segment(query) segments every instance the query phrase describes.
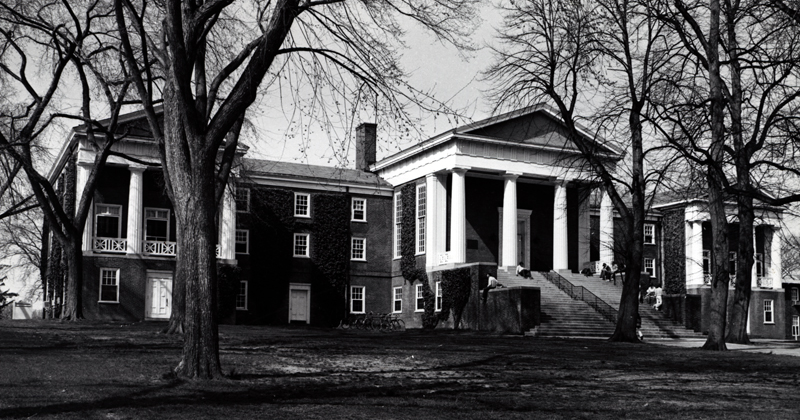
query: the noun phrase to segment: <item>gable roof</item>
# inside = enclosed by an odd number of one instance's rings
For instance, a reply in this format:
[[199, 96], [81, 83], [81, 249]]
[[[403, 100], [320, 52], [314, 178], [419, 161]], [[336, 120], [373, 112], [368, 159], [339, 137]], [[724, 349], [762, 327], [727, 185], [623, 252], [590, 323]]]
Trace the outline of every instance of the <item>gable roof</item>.
[[384, 189], [392, 189], [392, 185], [373, 173], [354, 169], [317, 165], [247, 158], [243, 158], [242, 163], [242, 170], [241, 177], [245, 179], [251, 178], [255, 180], [267, 177], [316, 183], [320, 185], [344, 186], [351, 185]]

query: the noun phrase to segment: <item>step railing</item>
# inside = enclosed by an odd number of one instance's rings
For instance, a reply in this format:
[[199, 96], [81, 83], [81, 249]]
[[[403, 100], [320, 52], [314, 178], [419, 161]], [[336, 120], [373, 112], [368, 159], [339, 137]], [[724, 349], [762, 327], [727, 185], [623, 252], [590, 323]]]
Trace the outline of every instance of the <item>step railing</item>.
[[556, 272], [552, 271], [548, 272], [540, 272], [540, 274], [572, 298], [578, 300], [582, 300], [611, 322], [616, 323], [618, 315], [618, 311], [589, 290], [582, 286], [577, 286], [573, 284], [568, 280]]

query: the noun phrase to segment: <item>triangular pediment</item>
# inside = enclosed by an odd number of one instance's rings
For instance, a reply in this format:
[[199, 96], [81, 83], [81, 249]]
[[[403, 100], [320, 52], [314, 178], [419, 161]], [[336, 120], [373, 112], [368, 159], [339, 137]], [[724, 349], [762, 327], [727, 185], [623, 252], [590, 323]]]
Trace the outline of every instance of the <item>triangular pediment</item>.
[[524, 144], [573, 149], [574, 145], [569, 141], [566, 132], [560, 122], [542, 112], [536, 112], [501, 121], [480, 127], [463, 131], [462, 133], [494, 138], [499, 140]]

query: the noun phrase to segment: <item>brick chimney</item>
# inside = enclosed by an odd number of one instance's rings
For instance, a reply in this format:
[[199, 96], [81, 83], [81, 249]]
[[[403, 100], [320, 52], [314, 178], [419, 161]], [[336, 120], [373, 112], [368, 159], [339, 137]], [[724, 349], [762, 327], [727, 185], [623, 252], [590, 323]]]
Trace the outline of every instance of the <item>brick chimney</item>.
[[377, 125], [373, 123], [361, 123], [356, 129], [356, 170], [369, 171], [369, 166], [376, 162], [376, 137]]

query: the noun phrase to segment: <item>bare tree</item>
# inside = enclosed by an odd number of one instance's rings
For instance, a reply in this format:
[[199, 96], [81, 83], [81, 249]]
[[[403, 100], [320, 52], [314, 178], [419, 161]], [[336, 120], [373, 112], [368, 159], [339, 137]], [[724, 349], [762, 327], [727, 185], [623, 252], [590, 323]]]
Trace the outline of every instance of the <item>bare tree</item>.
[[[116, 140], [113, 134], [116, 116], [119, 112], [128, 86], [122, 73], [108, 73], [99, 64], [113, 54], [114, 39], [102, 30], [101, 20], [107, 18], [113, 9], [99, 1], [72, 4], [67, 0], [53, 2], [17, 1], [0, 3], [0, 73], [6, 82], [6, 92], [13, 101], [1, 117], [0, 147], [14, 163], [12, 168], [25, 173], [30, 187], [54, 237], [61, 243], [68, 263], [68, 280], [62, 319], [72, 320], [81, 318], [80, 292], [82, 273], [82, 234], [99, 170], [111, 152], [111, 147]], [[53, 185], [38, 169], [39, 143], [58, 118], [81, 122], [86, 125], [87, 136], [98, 151], [76, 212], [66, 211]], [[74, 72], [81, 97], [80, 116], [60, 110], [57, 103], [69, 72]], [[100, 124], [91, 117], [92, 103], [96, 89], [101, 91], [113, 116], [110, 123]]]
[[[211, 378], [221, 376], [214, 300], [216, 283], [214, 215], [228, 179], [239, 139], [228, 135], [256, 99], [260, 86], [282, 86], [298, 77], [311, 91], [318, 112], [354, 116], [379, 100], [402, 119], [405, 101], [419, 101], [415, 95], [404, 88], [403, 73], [397, 64], [397, 51], [403, 35], [401, 20], [418, 24], [448, 42], [460, 44], [460, 39], [469, 33], [469, 21], [474, 17], [473, 0], [389, 1], [344, 0], [330, 1], [286, 0], [244, 3], [222, 0], [199, 2], [164, 1], [159, 2], [115, 0], [117, 23], [125, 48], [125, 58], [155, 138], [162, 149], [163, 169], [176, 213], [178, 255], [177, 274], [185, 283], [184, 345], [182, 358], [176, 370], [179, 375], [196, 378]], [[153, 105], [160, 99], [164, 105], [163, 130]], [[245, 10], [253, 18], [248, 21], [236, 19], [234, 15]], [[331, 95], [326, 97], [321, 91], [324, 86]]]
[[[642, 1], [611, 0], [554, 2], [537, 0], [515, 3], [506, 9], [505, 23], [499, 36], [503, 46], [496, 50], [497, 62], [485, 72], [496, 84], [491, 97], [501, 106], [518, 106], [543, 101], [555, 104], [571, 138], [591, 167], [623, 220], [626, 237], [625, 256], [628, 264], [616, 328], [610, 340], [637, 342], [636, 323], [638, 315], [639, 275], [642, 269], [644, 223], [649, 192], [661, 181], [657, 171], [647, 175], [645, 168], [644, 130], [646, 107], [660, 67], [669, 60], [670, 48], [661, 23], [649, 14], [654, 2]], [[630, 152], [630, 169], [615, 168], [616, 162], [606, 159], [599, 152], [598, 144], [586, 140], [579, 132], [582, 122], [598, 132], [609, 131], [626, 139], [619, 145]], [[623, 199], [630, 196], [630, 205]]]

